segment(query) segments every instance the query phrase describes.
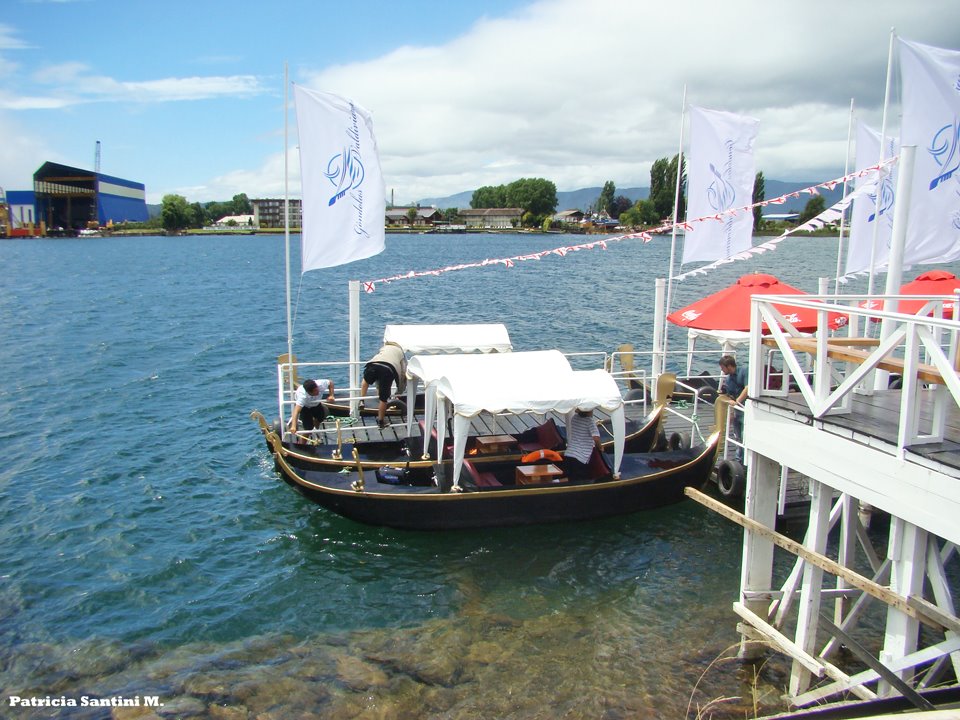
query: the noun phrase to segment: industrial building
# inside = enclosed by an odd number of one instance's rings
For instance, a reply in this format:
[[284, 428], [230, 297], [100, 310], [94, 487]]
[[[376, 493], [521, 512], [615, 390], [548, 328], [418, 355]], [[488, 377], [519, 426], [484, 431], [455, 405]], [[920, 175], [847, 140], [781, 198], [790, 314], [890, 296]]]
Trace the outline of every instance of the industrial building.
[[143, 184], [87, 170], [46, 162], [34, 174], [34, 190], [37, 221], [44, 224], [48, 233], [73, 233], [92, 226], [101, 227], [123, 222], [144, 222], [149, 218], [145, 198], [145, 188]]

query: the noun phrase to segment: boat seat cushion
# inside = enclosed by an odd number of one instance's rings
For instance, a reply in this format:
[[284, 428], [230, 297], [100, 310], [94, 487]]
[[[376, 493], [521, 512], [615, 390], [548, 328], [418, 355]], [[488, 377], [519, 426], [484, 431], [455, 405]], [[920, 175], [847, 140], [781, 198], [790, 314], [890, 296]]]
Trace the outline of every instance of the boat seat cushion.
[[463, 469], [476, 487], [498, 487], [502, 485], [496, 478], [492, 472], [484, 471], [479, 471], [475, 465], [470, 460], [463, 460]]
[[520, 436], [520, 440], [518, 444], [521, 451], [525, 453], [541, 449], [557, 450], [563, 448], [564, 442], [554, 420], [552, 418], [532, 429], [536, 432], [527, 431]]
[[610, 476], [612, 471], [604, 455], [594, 448], [587, 466], [589, 479], [595, 481]]

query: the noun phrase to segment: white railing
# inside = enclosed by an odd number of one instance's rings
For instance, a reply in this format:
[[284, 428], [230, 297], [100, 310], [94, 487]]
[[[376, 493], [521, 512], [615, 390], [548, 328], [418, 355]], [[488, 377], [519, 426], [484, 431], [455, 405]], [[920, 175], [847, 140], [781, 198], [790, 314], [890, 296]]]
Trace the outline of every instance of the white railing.
[[[908, 446], [943, 441], [948, 412], [960, 405], [960, 376], [957, 371], [957, 347], [960, 336], [960, 321], [942, 318], [944, 302], [953, 302], [953, 297], [932, 297], [918, 316], [870, 308], [895, 307], [900, 299], [918, 300], [918, 296], [795, 296], [753, 296], [752, 303], [749, 397], [786, 395], [789, 385], [801, 396], [812, 417], [821, 419], [828, 415], [850, 413], [854, 394], [878, 392], [887, 388], [887, 375], [894, 373], [902, 374], [902, 392], [897, 420], [898, 428], [897, 448], [901, 457]], [[763, 352], [771, 345], [783, 356], [785, 379], [782, 390], [764, 389], [761, 374], [752, 370], [763, 362]], [[819, 328], [815, 337], [805, 336], [794, 329], [788, 320], [791, 310], [801, 308], [818, 311]], [[872, 324], [881, 326], [880, 337], [873, 339], [856, 336], [861, 327], [869, 328]], [[830, 333], [828, 322], [839, 315], [847, 319], [845, 329]], [[761, 337], [763, 322], [769, 329], [769, 336]], [[921, 417], [921, 407], [930, 413], [924, 421]]]

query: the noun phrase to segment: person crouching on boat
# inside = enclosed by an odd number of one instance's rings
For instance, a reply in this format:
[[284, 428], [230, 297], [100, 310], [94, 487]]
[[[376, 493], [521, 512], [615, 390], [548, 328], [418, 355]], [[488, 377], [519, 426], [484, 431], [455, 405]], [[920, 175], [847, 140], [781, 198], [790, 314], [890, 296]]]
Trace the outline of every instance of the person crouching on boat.
[[365, 397], [370, 385], [376, 384], [378, 392], [379, 403], [377, 417], [378, 427], [386, 427], [385, 415], [388, 401], [391, 395], [391, 385], [396, 382], [398, 394], [405, 390], [406, 374], [406, 360], [402, 347], [392, 343], [386, 343], [380, 350], [364, 367], [361, 385], [361, 398]]
[[602, 445], [599, 431], [592, 410], [583, 410], [577, 409], [567, 420], [567, 445], [564, 453], [563, 470], [570, 481], [590, 479], [589, 464], [594, 449], [602, 454]]
[[298, 418], [306, 431], [320, 427], [326, 415], [326, 409], [323, 404], [323, 396], [326, 395], [327, 400], [332, 402], [334, 398], [334, 383], [328, 379], [309, 379], [296, 389], [294, 397], [294, 406], [289, 424], [290, 433], [296, 433]]

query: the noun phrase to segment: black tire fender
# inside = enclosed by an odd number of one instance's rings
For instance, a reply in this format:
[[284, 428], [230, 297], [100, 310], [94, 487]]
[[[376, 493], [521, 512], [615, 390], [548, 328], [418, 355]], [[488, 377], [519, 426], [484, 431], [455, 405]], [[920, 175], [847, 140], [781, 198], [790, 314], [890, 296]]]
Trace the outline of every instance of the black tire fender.
[[725, 459], [718, 464], [716, 470], [718, 491], [723, 496], [729, 498], [742, 497], [745, 489], [746, 468], [739, 462], [732, 459]]

